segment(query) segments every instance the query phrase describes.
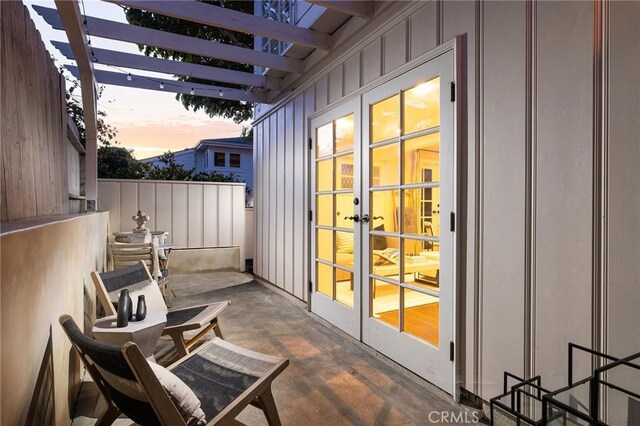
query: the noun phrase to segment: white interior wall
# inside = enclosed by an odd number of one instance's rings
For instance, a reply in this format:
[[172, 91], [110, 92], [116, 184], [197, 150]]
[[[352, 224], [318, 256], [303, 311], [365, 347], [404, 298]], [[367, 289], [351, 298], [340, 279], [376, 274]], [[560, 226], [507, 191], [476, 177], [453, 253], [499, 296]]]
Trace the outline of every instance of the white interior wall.
[[[608, 132], [609, 168], [604, 180], [609, 215], [606, 219], [605, 281], [593, 277], [594, 151], [598, 146], [593, 130], [597, 86], [594, 76], [594, 32], [603, 22], [594, 21], [594, 2], [580, 2], [444, 2], [433, 1], [419, 6], [406, 2], [381, 35], [374, 34], [382, 25], [373, 25], [361, 48], [359, 34], [348, 44], [359, 49], [337, 48], [341, 60], [321, 60], [292, 86], [299, 89], [259, 111], [255, 133], [257, 251], [254, 263], [256, 274], [302, 299], [307, 300], [308, 266], [308, 116], [451, 38], [463, 35], [463, 74], [466, 97], [462, 126], [464, 247], [462, 271], [464, 387], [488, 400], [500, 391], [503, 369], [520, 374], [541, 374], [550, 388], [566, 382], [566, 345], [568, 341], [597, 346], [603, 340], [619, 355], [640, 347], [640, 333], [629, 325], [640, 322], [637, 260], [640, 244], [640, 229], [637, 224], [640, 195], [637, 142], [640, 91], [636, 90], [640, 68], [637, 28], [633, 23], [640, 19], [640, 2], [610, 2], [611, 33], [605, 36], [605, 44], [611, 51], [609, 86]], [[603, 308], [591, 303], [596, 288], [608, 295], [606, 331], [598, 331], [594, 319]], [[293, 145], [292, 161], [286, 156]], [[285, 205], [277, 204], [284, 193]]]

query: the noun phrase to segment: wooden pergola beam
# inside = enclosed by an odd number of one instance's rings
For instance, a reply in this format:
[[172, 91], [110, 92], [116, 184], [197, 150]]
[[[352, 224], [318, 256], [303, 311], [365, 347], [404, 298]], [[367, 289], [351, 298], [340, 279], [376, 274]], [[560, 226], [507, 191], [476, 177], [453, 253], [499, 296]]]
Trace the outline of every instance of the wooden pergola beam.
[[[88, 33], [93, 37], [98, 37], [144, 45], [154, 46], [159, 48], [219, 59], [234, 62], [265, 67], [298, 74], [302, 72], [302, 60], [234, 46], [157, 30], [86, 16]], [[65, 29], [56, 9], [33, 5], [33, 9], [42, 16], [45, 21], [55, 29], [61, 30]], [[66, 0], [58, 0], [64, 3]]]
[[361, 18], [368, 19], [373, 15], [373, 2], [370, 0], [306, 0], [310, 3], [325, 7], [325, 8], [338, 11], [343, 13]]
[[97, 98], [96, 81], [94, 75], [93, 63], [91, 56], [82, 16], [77, 1], [54, 0], [62, 27], [65, 31], [78, 66], [78, 77], [81, 83], [81, 91], [83, 107], [83, 115], [85, 127], [86, 150], [85, 163], [85, 195], [88, 203], [94, 203], [87, 205], [87, 210], [95, 210], [97, 197]]
[[[165, 92], [189, 94], [193, 88], [196, 96], [215, 98], [220, 98], [220, 90], [223, 94], [222, 99], [256, 103], [263, 103], [267, 100], [265, 94], [230, 88], [195, 83], [183, 82], [167, 79], [162, 79], [155, 77], [149, 77], [136, 74], [131, 74], [132, 80], [127, 79], [128, 75], [124, 73], [99, 70], [95, 70], [96, 79], [100, 84], [113, 85]], [[79, 74], [78, 66], [65, 66], [76, 78]], [[163, 88], [160, 87], [160, 83], [164, 84]]]
[[136, 0], [104, 0], [110, 2], [171, 17], [198, 23], [209, 26], [222, 28], [284, 41], [329, 51], [332, 45], [332, 37], [328, 34], [261, 17], [192, 0], [172, 1]]
[[[185, 76], [212, 81], [236, 84], [266, 89], [281, 90], [282, 86], [282, 79], [244, 72], [209, 66], [133, 54], [97, 48], [92, 48], [93, 53], [96, 63], [148, 71]], [[70, 44], [64, 42], [52, 41], [53, 46], [57, 48], [67, 59], [75, 60]]]

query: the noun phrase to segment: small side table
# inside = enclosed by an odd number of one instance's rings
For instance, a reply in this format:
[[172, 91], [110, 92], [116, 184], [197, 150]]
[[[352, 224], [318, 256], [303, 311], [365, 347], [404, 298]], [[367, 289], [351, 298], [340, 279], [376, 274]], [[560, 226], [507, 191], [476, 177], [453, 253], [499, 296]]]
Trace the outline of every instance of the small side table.
[[159, 338], [161, 336], [166, 324], [166, 314], [163, 312], [148, 312], [146, 318], [141, 321], [130, 321], [126, 327], [118, 328], [115, 315], [105, 317], [97, 320], [94, 324], [92, 331], [94, 338], [101, 342], [120, 346], [129, 341], [136, 343], [140, 348], [145, 357], [155, 362], [153, 354]]

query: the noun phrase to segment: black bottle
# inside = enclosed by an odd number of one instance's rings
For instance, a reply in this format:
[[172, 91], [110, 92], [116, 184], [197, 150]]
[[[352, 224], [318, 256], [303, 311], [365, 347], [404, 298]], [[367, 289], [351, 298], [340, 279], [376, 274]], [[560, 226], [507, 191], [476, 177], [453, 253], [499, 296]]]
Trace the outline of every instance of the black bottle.
[[123, 289], [120, 294], [118, 302], [117, 317], [117, 327], [121, 328], [127, 326], [130, 319], [132, 315], [132, 301], [129, 295], [129, 291], [127, 289]]
[[147, 314], [146, 304], [144, 295], [139, 295], [137, 304], [136, 317], [137, 321], [140, 321], [145, 319]]

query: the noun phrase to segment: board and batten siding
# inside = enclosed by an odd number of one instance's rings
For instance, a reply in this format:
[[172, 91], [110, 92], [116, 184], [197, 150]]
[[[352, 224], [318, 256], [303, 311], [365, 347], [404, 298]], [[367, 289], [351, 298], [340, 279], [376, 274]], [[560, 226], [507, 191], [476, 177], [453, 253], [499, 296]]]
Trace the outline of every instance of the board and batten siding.
[[168, 231], [169, 235], [166, 242], [176, 244], [177, 248], [203, 248], [240, 246], [240, 259], [245, 259], [246, 244], [245, 193], [245, 185], [234, 183], [154, 181], [98, 179], [98, 210], [109, 210], [110, 232], [129, 232], [136, 226], [132, 218], [141, 209], [150, 217], [147, 227], [152, 230], [161, 230]]
[[[307, 302], [309, 275], [309, 116], [379, 78], [457, 36], [462, 38], [463, 117], [459, 117], [462, 134], [462, 197], [459, 284], [460, 369], [463, 387], [487, 400], [501, 392], [503, 370], [530, 377], [541, 373], [546, 388], [556, 388], [566, 383], [566, 353], [569, 340], [621, 356], [640, 348], [640, 261], [640, 188], [638, 135], [640, 131], [640, 49], [639, 38], [640, 1], [511, 2], [433, 1], [425, 3], [405, 2], [391, 6], [401, 11], [381, 24], [373, 18], [369, 29], [353, 36], [348, 43], [320, 60], [291, 86], [297, 89], [258, 108], [254, 131], [256, 247], [255, 274]], [[590, 365], [578, 363], [576, 376], [584, 375]]]

